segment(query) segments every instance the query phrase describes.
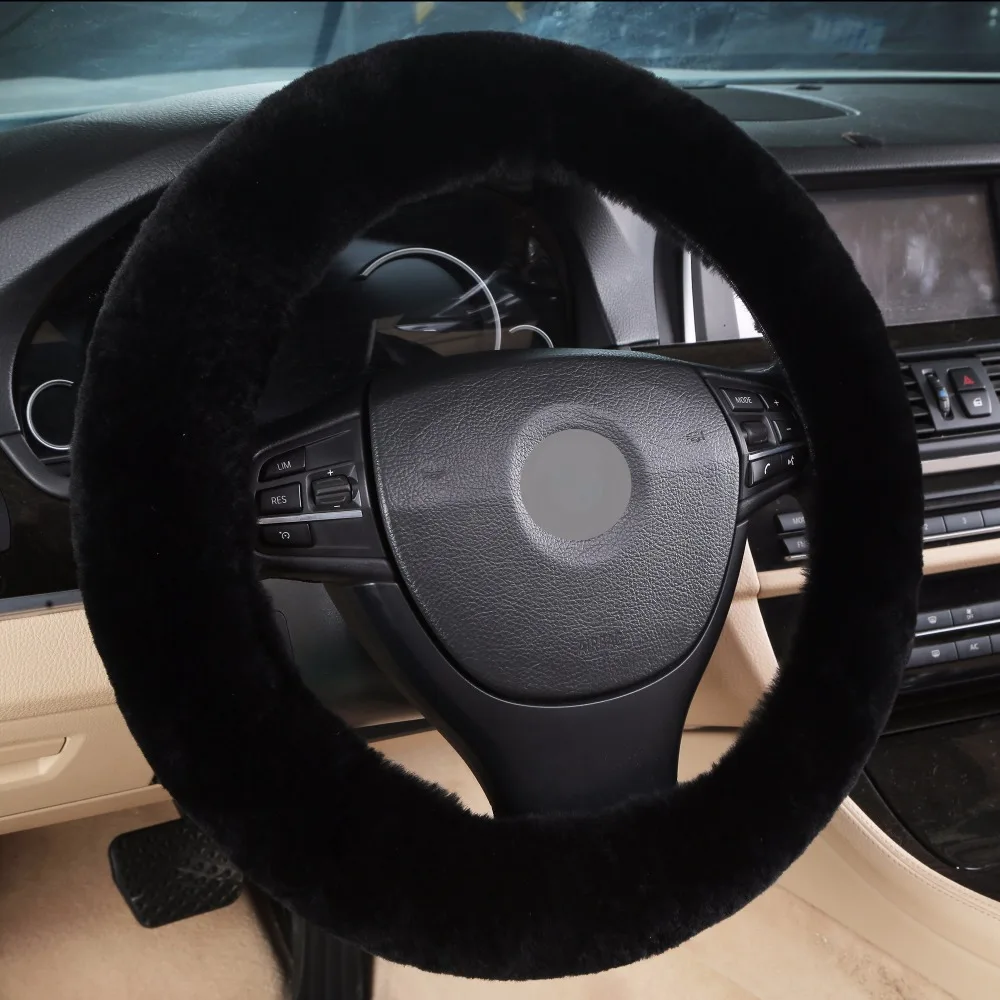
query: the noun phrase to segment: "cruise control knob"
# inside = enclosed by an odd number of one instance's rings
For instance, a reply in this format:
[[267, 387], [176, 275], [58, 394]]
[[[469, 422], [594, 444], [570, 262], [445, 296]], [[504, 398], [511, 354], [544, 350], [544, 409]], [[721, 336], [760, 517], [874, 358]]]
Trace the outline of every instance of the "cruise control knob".
[[331, 477], [315, 480], [312, 484], [312, 496], [315, 506], [322, 509], [327, 509], [340, 507], [351, 501], [355, 494], [355, 484], [349, 477], [342, 475], [336, 475]]

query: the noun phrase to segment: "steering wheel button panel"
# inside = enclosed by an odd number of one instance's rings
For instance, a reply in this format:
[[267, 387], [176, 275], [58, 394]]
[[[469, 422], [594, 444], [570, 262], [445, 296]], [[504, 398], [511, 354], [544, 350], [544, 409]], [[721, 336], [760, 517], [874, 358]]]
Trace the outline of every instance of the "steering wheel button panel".
[[261, 470], [260, 477], [261, 481], [269, 480], [287, 476], [303, 471], [306, 466], [306, 454], [304, 448], [300, 448], [280, 455], [266, 463]]
[[276, 516], [299, 513], [303, 510], [301, 485], [297, 482], [257, 492], [257, 507], [262, 516]]
[[264, 477], [266, 471], [290, 456], [301, 456], [306, 474], [294, 481], [257, 492], [258, 529], [256, 554], [264, 576], [331, 582], [390, 579], [393, 573], [385, 559], [381, 539], [372, 509], [365, 475], [364, 448], [358, 398], [353, 394], [342, 399], [332, 400], [321, 414], [312, 413], [299, 424], [298, 430], [286, 423], [282, 425], [283, 435], [271, 444], [261, 447], [254, 462], [254, 482]]

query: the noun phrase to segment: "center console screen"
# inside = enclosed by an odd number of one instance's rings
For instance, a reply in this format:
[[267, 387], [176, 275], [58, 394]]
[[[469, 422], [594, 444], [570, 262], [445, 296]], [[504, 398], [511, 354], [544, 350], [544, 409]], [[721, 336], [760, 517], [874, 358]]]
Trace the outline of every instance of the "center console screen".
[[[847, 249], [890, 326], [958, 320], [1000, 315], [1000, 281], [986, 184], [873, 191], [822, 192], [815, 195], [815, 201]], [[724, 340], [760, 335], [747, 309], [719, 275], [709, 272], [697, 259], [685, 262], [685, 294], [691, 293], [690, 305], [686, 302], [684, 339], [689, 341]]]
[[986, 189], [982, 187], [926, 188], [892, 192], [851, 192], [819, 195], [816, 202], [853, 258], [860, 273], [881, 309], [887, 325], [896, 325], [957, 320], [1000, 314], [997, 264]]

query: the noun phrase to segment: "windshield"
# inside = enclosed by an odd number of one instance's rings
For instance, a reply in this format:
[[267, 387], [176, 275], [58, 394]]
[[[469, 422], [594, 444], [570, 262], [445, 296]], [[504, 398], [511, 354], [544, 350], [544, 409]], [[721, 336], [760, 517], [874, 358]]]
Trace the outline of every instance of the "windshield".
[[742, 2], [357, 2], [295, 3], [279, 2], [0, 3], [0, 114], [5, 128], [119, 103], [237, 84], [288, 80], [308, 69], [387, 40], [429, 33], [469, 30], [505, 30], [558, 39], [600, 49], [688, 85], [723, 81], [888, 76], [907, 78], [1000, 73], [1000, 2], [850, 3]]

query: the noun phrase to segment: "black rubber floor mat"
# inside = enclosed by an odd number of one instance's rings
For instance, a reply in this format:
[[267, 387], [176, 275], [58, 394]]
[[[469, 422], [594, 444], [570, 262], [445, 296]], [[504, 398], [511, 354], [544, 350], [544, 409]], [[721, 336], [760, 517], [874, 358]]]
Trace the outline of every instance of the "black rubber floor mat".
[[153, 928], [224, 907], [236, 901], [243, 888], [243, 876], [211, 839], [185, 818], [118, 835], [109, 846], [109, 858], [114, 882], [139, 923], [144, 927]]

